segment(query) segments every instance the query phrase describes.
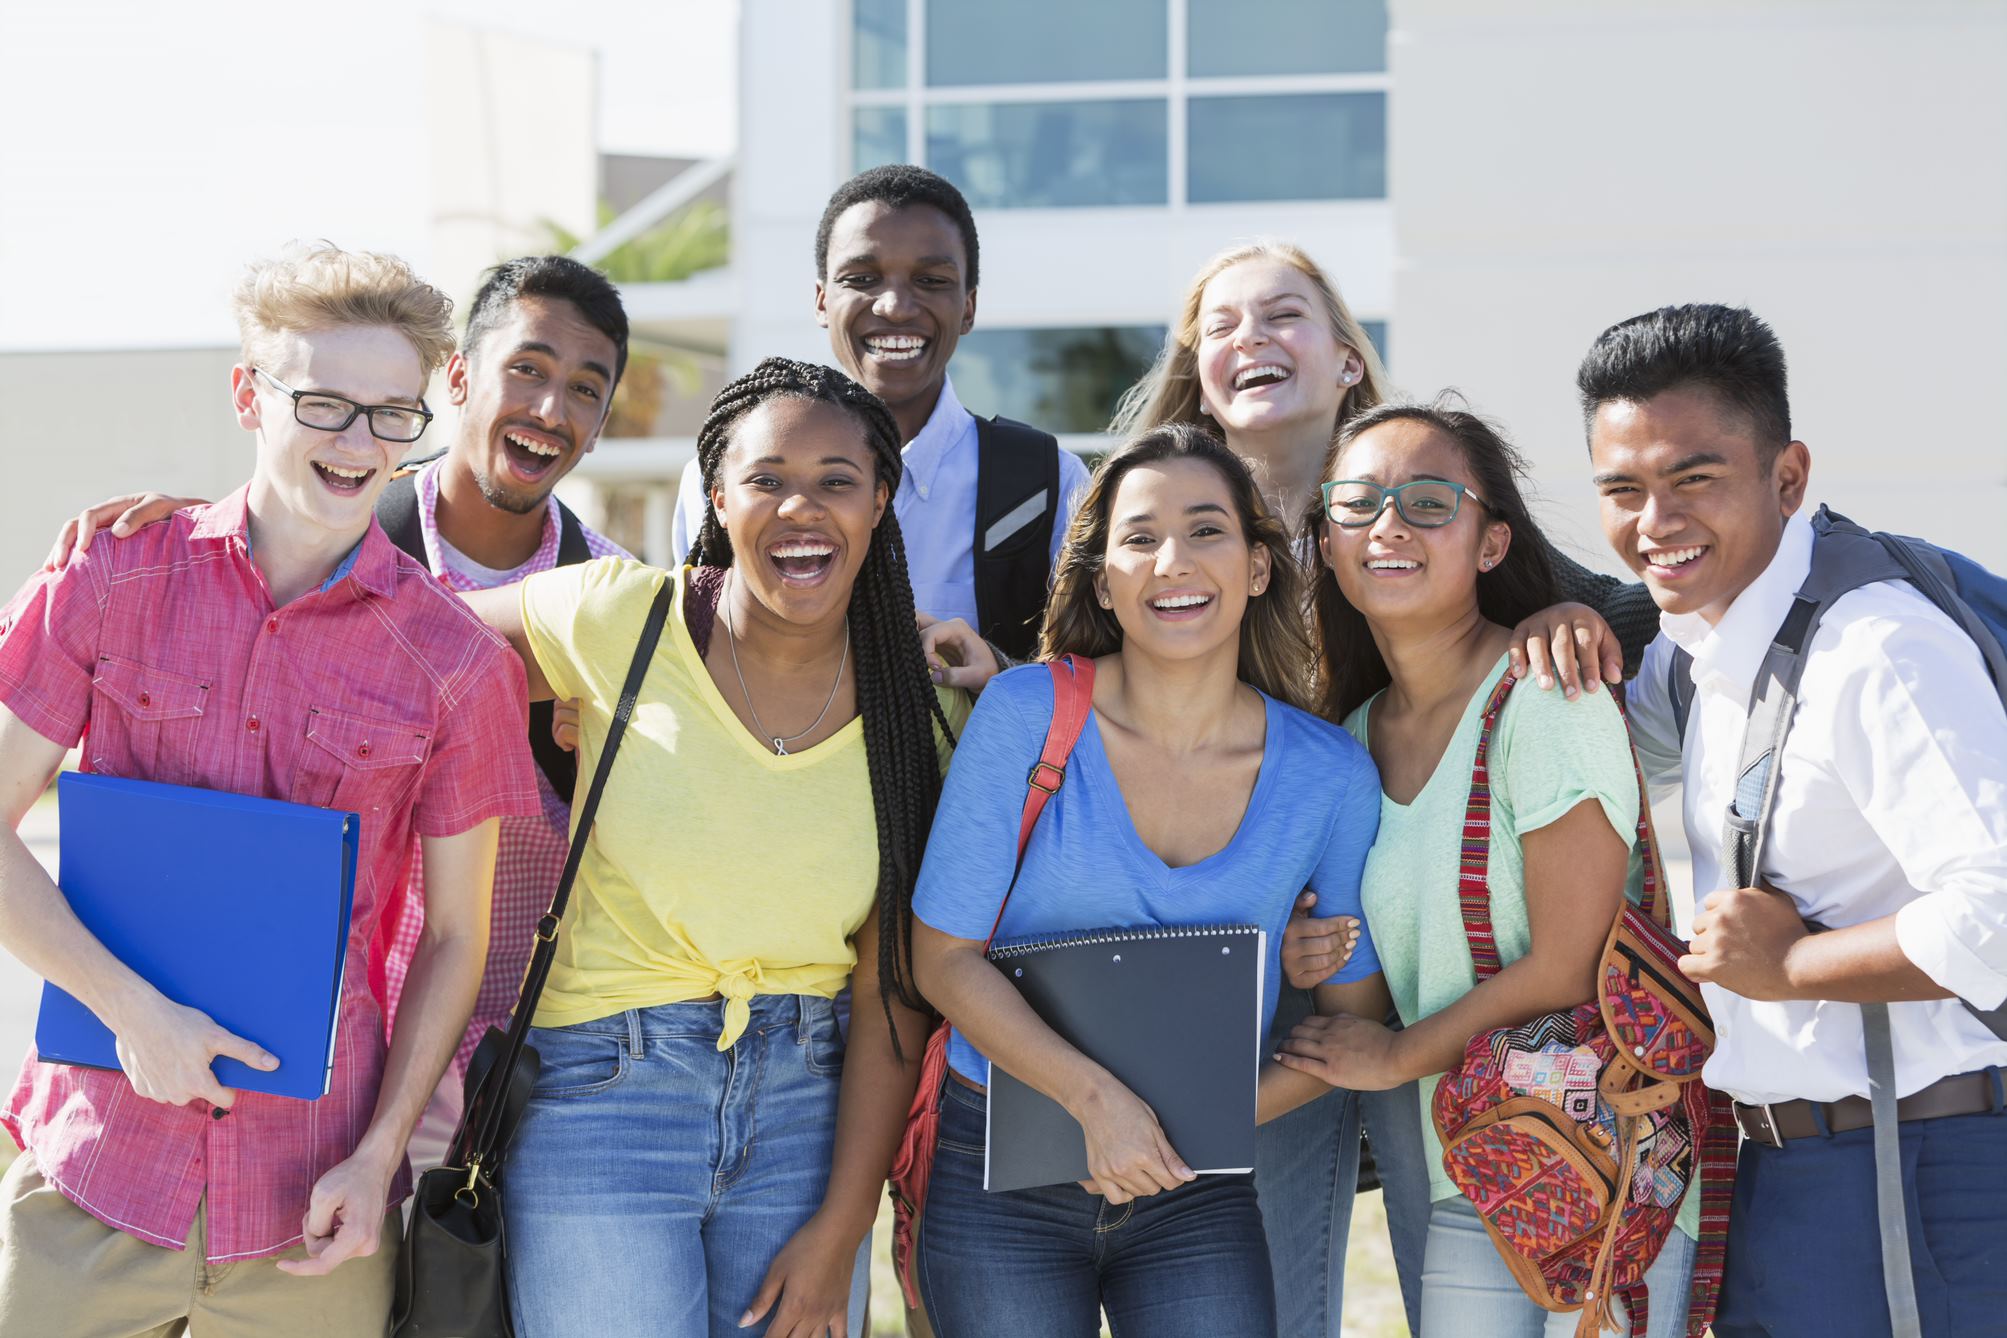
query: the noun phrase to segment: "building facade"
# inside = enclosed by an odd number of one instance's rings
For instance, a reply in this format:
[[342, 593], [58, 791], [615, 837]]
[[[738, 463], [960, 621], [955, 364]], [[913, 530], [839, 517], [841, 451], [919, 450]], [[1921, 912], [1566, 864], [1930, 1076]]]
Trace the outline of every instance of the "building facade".
[[[977, 324], [952, 366], [964, 402], [1044, 425], [1078, 448], [1094, 447], [1118, 392], [1151, 358], [1189, 274], [1220, 247], [1263, 235], [1297, 240], [1330, 271], [1409, 394], [1456, 386], [1526, 448], [1553, 525], [1583, 559], [1604, 566], [1572, 391], [1573, 366], [1602, 327], [1653, 306], [1685, 301], [1745, 302], [1773, 321], [1791, 355], [1798, 432], [1814, 450], [1816, 495], [1866, 521], [1941, 538], [2007, 570], [2007, 434], [1981, 401], [2007, 345], [2007, 11], [2001, 0], [1531, 0], [1505, 8], [1474, 0], [847, 0], [741, 0], [738, 152], [731, 169], [732, 262], [726, 271], [629, 290], [638, 328], [667, 343], [711, 349], [733, 373], [772, 353], [826, 360], [829, 345], [812, 318], [814, 229], [827, 192], [858, 168], [904, 159], [953, 178], [975, 205], [983, 248]], [[597, 480], [623, 483], [666, 535], [665, 479], [688, 457], [687, 439], [605, 445], [588, 465]]]

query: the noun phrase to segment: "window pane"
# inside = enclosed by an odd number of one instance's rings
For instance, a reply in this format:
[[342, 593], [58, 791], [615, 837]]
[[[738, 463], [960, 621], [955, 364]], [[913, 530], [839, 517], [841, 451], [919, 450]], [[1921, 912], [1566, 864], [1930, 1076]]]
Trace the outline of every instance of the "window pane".
[[933, 106], [927, 112], [927, 166], [955, 181], [975, 208], [1156, 204], [1167, 202], [1167, 106], [1162, 100]]
[[852, 173], [888, 163], [904, 163], [907, 159], [907, 115], [904, 107], [860, 107], [854, 113]]
[[1060, 329], [979, 329], [961, 338], [950, 368], [958, 398], [974, 412], [1009, 416], [1057, 434], [1105, 431], [1120, 395], [1148, 369], [1165, 337], [1163, 326]]
[[926, 13], [927, 83], [942, 86], [1124, 79], [1165, 79], [1168, 75], [1168, 0], [928, 0]]
[[1384, 198], [1386, 194], [1386, 101], [1383, 92], [1192, 98], [1188, 109], [1189, 157], [1188, 199], [1193, 202]]
[[883, 89], [904, 87], [907, 82], [907, 0], [853, 0], [853, 86], [858, 89]]
[[1360, 324], [1380, 357], [1383, 367], [1390, 366], [1387, 322], [1383, 320], [1361, 320]]
[[1370, 72], [1386, 69], [1386, 0], [1189, 0], [1189, 74], [1196, 77]]

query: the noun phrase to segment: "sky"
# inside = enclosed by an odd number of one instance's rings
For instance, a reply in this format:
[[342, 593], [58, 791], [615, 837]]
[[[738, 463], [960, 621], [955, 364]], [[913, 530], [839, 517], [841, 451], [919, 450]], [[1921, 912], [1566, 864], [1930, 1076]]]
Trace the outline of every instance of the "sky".
[[0, 330], [0, 350], [165, 347], [234, 342], [225, 296], [242, 263], [300, 237], [332, 237], [346, 247], [391, 250], [424, 266], [426, 230], [425, 21], [429, 19], [517, 34], [598, 53], [600, 151], [704, 157], [732, 151], [737, 5], [696, 0], [416, 0], [354, 0], [303, 7], [233, 0], [67, 0], [0, 5], [0, 126]]

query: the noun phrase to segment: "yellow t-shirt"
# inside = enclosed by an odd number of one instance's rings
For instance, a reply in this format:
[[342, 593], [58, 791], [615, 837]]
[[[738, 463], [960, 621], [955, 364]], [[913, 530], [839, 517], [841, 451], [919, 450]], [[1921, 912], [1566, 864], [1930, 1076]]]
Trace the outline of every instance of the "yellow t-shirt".
[[[861, 719], [804, 752], [778, 756], [751, 736], [718, 691], [692, 642], [684, 612], [687, 572], [678, 572], [675, 600], [606, 787], [567, 910], [553, 966], [534, 1020], [541, 1026], [570, 1025], [640, 1008], [721, 995], [728, 1001], [719, 1049], [729, 1048], [750, 1020], [749, 998], [762, 994], [837, 995], [857, 961], [850, 941], [873, 908], [880, 857]], [[581, 697], [580, 778], [593, 776], [649, 606], [666, 572], [637, 562], [609, 558], [543, 572], [522, 582], [523, 622], [539, 665], [558, 697]], [[939, 688], [942, 705], [956, 729], [969, 713], [965, 695]], [[949, 751], [936, 729], [943, 769]]]

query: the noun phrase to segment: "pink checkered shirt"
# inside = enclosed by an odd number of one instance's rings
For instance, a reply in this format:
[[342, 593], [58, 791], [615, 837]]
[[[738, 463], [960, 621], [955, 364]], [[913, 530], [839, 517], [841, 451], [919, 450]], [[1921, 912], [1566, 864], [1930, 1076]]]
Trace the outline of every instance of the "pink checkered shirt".
[[[539, 816], [504, 818], [500, 830], [492, 902], [489, 954], [473, 1016], [450, 1072], [463, 1075], [468, 1058], [489, 1025], [505, 1025], [512, 1012], [532, 950], [535, 924], [548, 906], [568, 853], [570, 796], [557, 796], [539, 767], [533, 768], [543, 809]], [[423, 928], [422, 866], [415, 858], [408, 865], [413, 894], [400, 900], [398, 916], [386, 920], [378, 957], [387, 1013], [392, 1019]], [[440, 581], [455, 590], [481, 589], [484, 585], [446, 562], [436, 522], [439, 463], [426, 465], [415, 480], [421, 531], [430, 567]], [[511, 583], [556, 566], [562, 529], [555, 497], [547, 503], [543, 541], [528, 561], [507, 574], [502, 583]], [[624, 549], [588, 527], [580, 526], [592, 557], [628, 557]]]
[[[353, 810], [362, 815], [359, 858], [330, 1092], [314, 1102], [243, 1092], [228, 1112], [198, 1102], [176, 1107], [140, 1099], [122, 1074], [44, 1063], [30, 1050], [0, 1119], [64, 1194], [104, 1222], [151, 1243], [180, 1249], [206, 1197], [208, 1258], [214, 1263], [281, 1252], [299, 1241], [313, 1183], [355, 1150], [375, 1110], [387, 1049], [383, 1012], [368, 983], [368, 947], [386, 910], [401, 896], [414, 835], [457, 835], [491, 818], [537, 813], [534, 770], [522, 733], [527, 694], [520, 660], [372, 523], [346, 576], [275, 610], [262, 574], [248, 556], [246, 489], [215, 505], [193, 507], [119, 542], [102, 535], [83, 560], [33, 579], [0, 613], [0, 701], [43, 736], [82, 748], [86, 770]], [[401, 1168], [390, 1201], [409, 1192], [409, 1172]]]

